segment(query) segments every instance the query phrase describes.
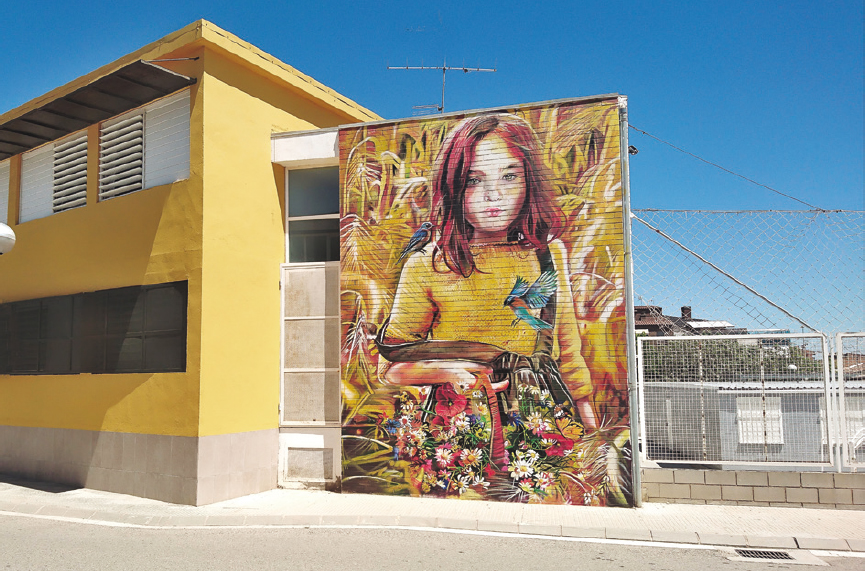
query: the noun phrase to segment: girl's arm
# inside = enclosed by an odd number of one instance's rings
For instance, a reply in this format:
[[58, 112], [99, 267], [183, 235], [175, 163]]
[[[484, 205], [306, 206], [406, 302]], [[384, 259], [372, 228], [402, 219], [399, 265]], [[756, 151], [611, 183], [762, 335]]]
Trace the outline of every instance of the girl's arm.
[[560, 371], [564, 382], [570, 391], [579, 414], [586, 428], [597, 429], [598, 425], [592, 406], [591, 398], [593, 391], [589, 370], [581, 353], [581, 340], [573, 306], [573, 297], [569, 279], [570, 275], [566, 248], [561, 241], [555, 240], [548, 245], [557, 272], [558, 286], [556, 317], [557, 342], [559, 347]]

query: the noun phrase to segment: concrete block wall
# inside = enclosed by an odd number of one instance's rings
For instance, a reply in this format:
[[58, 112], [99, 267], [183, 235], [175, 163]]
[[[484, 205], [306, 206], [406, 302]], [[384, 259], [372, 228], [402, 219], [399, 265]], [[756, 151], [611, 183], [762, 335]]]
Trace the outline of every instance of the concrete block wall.
[[827, 508], [865, 510], [865, 473], [791, 472], [671, 469], [647, 468], [642, 470], [642, 497], [644, 502], [762, 506]]
[[326, 262], [282, 266], [282, 288], [284, 297], [283, 330], [282, 411], [280, 420], [278, 484], [283, 487], [326, 487], [338, 481], [341, 471], [340, 374], [340, 303], [339, 262]]

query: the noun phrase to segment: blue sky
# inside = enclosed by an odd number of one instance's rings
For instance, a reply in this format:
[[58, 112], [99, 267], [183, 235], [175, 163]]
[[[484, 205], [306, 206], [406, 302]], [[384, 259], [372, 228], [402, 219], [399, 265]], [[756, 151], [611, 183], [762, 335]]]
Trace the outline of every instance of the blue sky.
[[[6, 111], [163, 36], [199, 18], [208, 19], [387, 118], [410, 117], [413, 105], [438, 103], [440, 96], [440, 74], [426, 71], [387, 71], [386, 65], [451, 64], [499, 68], [496, 73], [448, 74], [447, 112], [615, 92], [630, 96], [630, 123], [709, 160], [825, 209], [865, 209], [863, 186], [863, 4], [861, 0], [829, 2], [627, 2], [547, 1], [542, 3], [510, 2], [274, 2], [246, 1], [52, 2], [36, 0], [4, 4], [4, 32], [0, 37], [2, 80], [0, 112]], [[630, 161], [633, 208], [737, 209], [798, 209], [802, 205], [723, 173], [633, 131], [630, 140], [641, 152]]]

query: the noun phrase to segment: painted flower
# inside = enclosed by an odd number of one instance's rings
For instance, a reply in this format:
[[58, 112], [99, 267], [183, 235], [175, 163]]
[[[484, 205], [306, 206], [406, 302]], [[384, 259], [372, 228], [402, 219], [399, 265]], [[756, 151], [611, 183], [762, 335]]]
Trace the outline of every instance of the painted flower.
[[544, 442], [550, 444], [549, 448], [545, 449], [548, 456], [554, 456], [563, 457], [567, 455], [573, 450], [574, 445], [574, 441], [555, 433], [546, 433], [542, 435]]
[[477, 465], [481, 462], [482, 458], [482, 452], [478, 447], [473, 449], [466, 449], [462, 450], [461, 455], [461, 463], [465, 466], [473, 466]]
[[446, 467], [451, 466], [454, 459], [454, 455], [452, 450], [447, 447], [440, 447], [436, 449], [435, 455], [435, 459], [439, 466]]
[[539, 413], [535, 412], [530, 415], [526, 420], [526, 426], [533, 432], [540, 435], [543, 432], [550, 430], [552, 427], [550, 423]]
[[429, 428], [432, 435], [437, 438], [441, 438], [443, 434], [447, 428], [447, 420], [441, 416], [435, 416], [430, 420], [429, 424]]
[[470, 421], [467, 415], [463, 412], [461, 412], [452, 419], [452, 426], [460, 431], [468, 430], [470, 425]]
[[534, 491], [532, 482], [530, 478], [526, 478], [519, 481], [518, 486], [523, 492], [531, 493]]
[[530, 449], [523, 451], [516, 451], [517, 458], [529, 462], [530, 465], [534, 465], [534, 464], [540, 457], [538, 453], [535, 450]]
[[534, 471], [532, 464], [525, 460], [519, 459], [510, 463], [510, 473], [512, 478], [517, 479], [523, 479], [531, 476]]
[[535, 477], [536, 479], [537, 487], [541, 489], [541, 490], [545, 490], [555, 484], [555, 480], [552, 474], [548, 472], [538, 472]]
[[452, 482], [452, 484], [455, 488], [457, 492], [461, 495], [467, 491], [469, 486], [472, 484], [472, 480], [470, 476], [463, 475], [455, 478]]
[[467, 398], [463, 395], [459, 394], [449, 382], [440, 386], [436, 392], [436, 403], [435, 410], [437, 414], [443, 417], [452, 417], [464, 411], [467, 405]]

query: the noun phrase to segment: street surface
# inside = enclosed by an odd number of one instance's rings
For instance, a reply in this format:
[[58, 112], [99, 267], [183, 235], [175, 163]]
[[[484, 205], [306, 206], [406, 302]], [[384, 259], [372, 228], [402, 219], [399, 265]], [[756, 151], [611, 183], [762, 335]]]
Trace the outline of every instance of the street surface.
[[[0, 570], [128, 571], [135, 570], [208, 571], [231, 570], [390, 570], [399, 571], [422, 570], [473, 569], [528, 571], [539, 569], [584, 571], [630, 569], [643, 571], [692, 570], [708, 571], [806, 569], [804, 565], [778, 562], [741, 562], [727, 560], [729, 553], [714, 549], [686, 549], [542, 539], [394, 529], [332, 528], [269, 528], [155, 529], [94, 525], [18, 516], [0, 516]], [[819, 557], [832, 568], [851, 571], [865, 569], [865, 558]]]

